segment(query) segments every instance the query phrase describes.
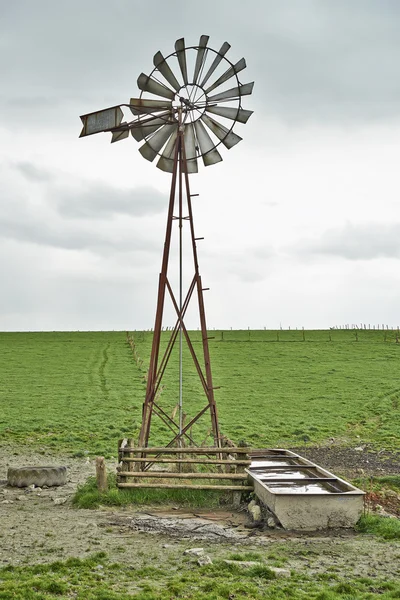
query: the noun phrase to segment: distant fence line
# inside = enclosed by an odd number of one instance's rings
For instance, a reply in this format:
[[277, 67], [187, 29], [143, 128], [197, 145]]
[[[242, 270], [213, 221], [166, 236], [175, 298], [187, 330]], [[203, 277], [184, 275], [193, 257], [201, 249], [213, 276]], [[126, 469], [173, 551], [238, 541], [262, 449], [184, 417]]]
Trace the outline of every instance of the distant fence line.
[[[139, 355], [136, 349], [135, 340], [134, 342], [134, 337], [130, 332], [126, 331], [126, 340], [132, 352], [133, 357], [136, 364], [139, 369], [141, 370], [143, 365], [143, 360]], [[144, 376], [144, 380], [147, 381], [147, 373], [145, 372]]]
[[[400, 326], [387, 325], [383, 324], [352, 324], [336, 325], [332, 326], [327, 329], [308, 329], [303, 326], [301, 327], [291, 327], [290, 325], [286, 328], [281, 326], [278, 328], [269, 328], [265, 327], [258, 329], [248, 327], [245, 329], [235, 329], [231, 327], [227, 329], [214, 328], [208, 328], [209, 331], [238, 331], [242, 332], [247, 331], [318, 331], [349, 330], [369, 330], [396, 331], [400, 334]], [[135, 333], [152, 332], [153, 328], [149, 329], [141, 330], [134, 330]], [[164, 326], [161, 331], [170, 331], [174, 328], [171, 326]], [[200, 330], [198, 326], [196, 330]]]
[[350, 327], [350, 324], [335, 326], [330, 328], [331, 330], [338, 329], [348, 329], [346, 330], [352, 329], [363, 330], [361, 329], [368, 330], [388, 330], [395, 331], [399, 332], [399, 324], [396, 327], [383, 324], [374, 325], [362, 323], [360, 324], [352, 324]]
[[[208, 330], [213, 333], [209, 338], [210, 342], [244, 342], [248, 341], [255, 342], [338, 342], [359, 342], [365, 341], [378, 343], [379, 342], [400, 343], [400, 334], [399, 329], [387, 328], [378, 330], [363, 328], [347, 328], [333, 327], [327, 330], [284, 329], [270, 330], [265, 329], [255, 330], [248, 329], [244, 330], [222, 329], [224, 330]], [[127, 340], [131, 347], [136, 363], [140, 366], [139, 362], [143, 362], [137, 355], [135, 344], [132, 336], [127, 331]], [[189, 331], [189, 334], [193, 342], [201, 342], [201, 331], [198, 329]], [[143, 341], [145, 333], [151, 333], [152, 330], [134, 331], [137, 342]], [[162, 339], [168, 339], [172, 328], [164, 327]]]

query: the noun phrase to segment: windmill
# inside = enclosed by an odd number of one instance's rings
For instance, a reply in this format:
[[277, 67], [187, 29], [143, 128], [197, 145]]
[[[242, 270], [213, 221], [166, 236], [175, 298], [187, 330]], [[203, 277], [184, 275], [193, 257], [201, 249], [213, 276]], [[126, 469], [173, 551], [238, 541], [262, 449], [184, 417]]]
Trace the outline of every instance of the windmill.
[[[172, 174], [164, 249], [158, 291], [153, 339], [139, 441], [139, 446], [147, 448], [153, 414], [158, 416], [173, 434], [168, 446], [179, 445], [186, 440], [196, 445], [191, 433], [192, 427], [206, 412], [210, 411], [212, 433], [215, 445], [220, 447], [220, 436], [211, 369], [201, 276], [199, 270], [192, 206], [192, 196], [189, 184], [189, 174], [198, 173], [199, 158], [206, 167], [220, 162], [222, 157], [219, 151], [222, 146], [229, 149], [243, 139], [232, 130], [237, 123], [245, 124], [253, 112], [242, 108], [242, 97], [252, 93], [254, 83], [241, 84], [239, 74], [247, 66], [244, 57], [234, 64], [226, 57], [231, 46], [225, 41], [217, 52], [208, 45], [209, 36], [202, 35], [197, 46], [186, 46], [183, 37], [175, 42], [175, 51], [165, 57], [158, 51], [153, 58], [154, 68], [148, 76], [142, 72], [136, 81], [141, 92], [139, 98], [131, 98], [129, 104], [122, 104], [81, 116], [83, 127], [80, 137], [102, 132], [112, 132], [111, 143], [125, 139], [131, 134], [136, 141], [144, 143], [138, 148], [143, 157], [151, 162], [157, 159], [156, 166], [161, 170]], [[184, 424], [182, 348], [185, 339], [206, 397], [206, 405]], [[177, 339], [179, 343], [179, 409], [178, 420], [163, 409], [160, 401], [161, 383]], [[201, 333], [202, 359], [198, 357], [184, 321], [192, 297], [196, 295]], [[193, 276], [184, 295], [182, 271], [182, 227], [189, 224], [193, 267]], [[178, 221], [179, 251], [179, 283], [177, 293], [173, 290], [168, 274], [173, 226], [174, 221]], [[166, 296], [169, 296], [176, 314], [176, 320], [165, 349], [161, 352], [161, 337]]]

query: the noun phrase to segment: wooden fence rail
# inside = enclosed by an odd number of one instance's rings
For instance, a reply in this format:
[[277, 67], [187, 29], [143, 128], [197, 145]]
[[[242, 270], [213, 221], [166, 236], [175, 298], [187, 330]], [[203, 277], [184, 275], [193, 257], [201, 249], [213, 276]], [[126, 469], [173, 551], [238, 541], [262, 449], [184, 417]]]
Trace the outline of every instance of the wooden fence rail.
[[[239, 493], [246, 491], [252, 491], [253, 487], [244, 471], [245, 466], [249, 466], [251, 462], [249, 455], [251, 448], [237, 447], [222, 448], [216, 447], [135, 447], [131, 440], [120, 440], [118, 447], [119, 466], [117, 472], [117, 487], [122, 488], [194, 489], [209, 490], [232, 491]], [[196, 469], [196, 464], [204, 468], [204, 465], [215, 465], [215, 471], [204, 472]], [[189, 465], [189, 473], [184, 470], [185, 465]], [[160, 464], [161, 468], [154, 468]]]
[[183, 454], [187, 453], [192, 454], [200, 454], [204, 455], [213, 454], [244, 454], [248, 455], [251, 451], [251, 447], [227, 447], [223, 448], [215, 447], [184, 447], [180, 448], [172, 447], [144, 447], [124, 446], [119, 448], [119, 452], [126, 453], [132, 452], [139, 453], [143, 453], [147, 455], [163, 453], [164, 454]]

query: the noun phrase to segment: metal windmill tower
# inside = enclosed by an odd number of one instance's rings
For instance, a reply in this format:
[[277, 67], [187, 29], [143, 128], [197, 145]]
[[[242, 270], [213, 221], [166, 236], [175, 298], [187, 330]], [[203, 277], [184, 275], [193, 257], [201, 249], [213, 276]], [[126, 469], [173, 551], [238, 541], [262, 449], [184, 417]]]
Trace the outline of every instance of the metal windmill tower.
[[[243, 139], [232, 131], [236, 123], [246, 123], [253, 112], [242, 109], [242, 96], [251, 95], [254, 83], [241, 84], [239, 74], [247, 65], [243, 58], [234, 64], [226, 57], [230, 45], [225, 41], [218, 51], [208, 46], [209, 36], [202, 35], [197, 46], [186, 46], [183, 37], [175, 42], [175, 51], [165, 58], [160, 52], [155, 53], [153, 61], [154, 67], [150, 75], [140, 74], [136, 83], [141, 91], [139, 98], [132, 98], [129, 104], [123, 104], [81, 116], [83, 127], [80, 137], [106, 131], [113, 133], [111, 143], [127, 138], [130, 132], [137, 142], [145, 141], [138, 151], [149, 161], [157, 160], [156, 167], [172, 174], [164, 249], [159, 283], [153, 340], [139, 442], [140, 447], [148, 446], [152, 416], [157, 415], [172, 432], [173, 436], [168, 446], [182, 443], [185, 439], [196, 446], [191, 434], [191, 427], [209, 410], [215, 446], [220, 446], [220, 436], [211, 369], [201, 276], [199, 270], [189, 180], [189, 174], [198, 172], [198, 159], [202, 159], [205, 167], [223, 160], [218, 147], [224, 146], [229, 149]], [[185, 339], [207, 400], [206, 405], [185, 424], [183, 420], [183, 393], [182, 348]], [[179, 344], [179, 418], [171, 417], [162, 407], [159, 398], [162, 380], [177, 339]], [[193, 296], [197, 296], [202, 342], [202, 359], [198, 357], [184, 322], [188, 307]], [[184, 224], [189, 224], [194, 273], [187, 290], [184, 295], [182, 272], [182, 229]], [[174, 220], [178, 222], [179, 254], [179, 280], [178, 291], [174, 293], [168, 274]], [[176, 313], [176, 321], [162, 356], [160, 347], [165, 302], [168, 295]], [[123, 121], [127, 114], [132, 120]]]

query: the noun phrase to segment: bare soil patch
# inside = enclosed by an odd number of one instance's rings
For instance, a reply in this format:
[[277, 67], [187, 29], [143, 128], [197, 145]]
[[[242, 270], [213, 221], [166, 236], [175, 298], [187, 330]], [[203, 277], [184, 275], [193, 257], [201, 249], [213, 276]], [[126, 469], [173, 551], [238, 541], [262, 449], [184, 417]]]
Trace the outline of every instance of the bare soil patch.
[[371, 477], [371, 476], [394, 475], [400, 474], [400, 452], [393, 452], [384, 450], [376, 451], [368, 445], [363, 444], [355, 448], [332, 445], [326, 446], [308, 448], [308, 447], [292, 449], [296, 452], [326, 469], [332, 471], [337, 475], [341, 475], [345, 478], [351, 479], [362, 476]]
[[[136, 507], [90, 510], [75, 509], [70, 501], [78, 485], [94, 474], [94, 463], [91, 459], [63, 457], [44, 451], [40, 453], [21, 448], [16, 452], [9, 448], [0, 448], [0, 565], [43, 563], [66, 559], [71, 556], [83, 557], [104, 550], [111, 559], [134, 565], [151, 560], [159, 564], [167, 564], [169, 560], [180, 560], [185, 549], [201, 544], [212, 558], [226, 558], [230, 552], [256, 551], [264, 554], [273, 552], [286, 557], [285, 567], [314, 573], [332, 570], [343, 576], [349, 573], [370, 576], [400, 577], [400, 544], [396, 542], [383, 542], [372, 537], [358, 535], [351, 531], [321, 532], [302, 534], [280, 530], [252, 530], [245, 528], [248, 518], [245, 511], [221, 510], [189, 511], [180, 507]], [[68, 481], [65, 486], [45, 489], [27, 489], [11, 488], [6, 485], [7, 466], [37, 465], [68, 465]], [[325, 467], [334, 470], [340, 465], [349, 465], [352, 457], [360, 457], [360, 453], [346, 455], [346, 449], [338, 449], [333, 456], [327, 448], [322, 453], [319, 449], [301, 453]], [[373, 468], [380, 473], [394, 473], [395, 457], [374, 455]], [[115, 470], [115, 463], [108, 460], [108, 470]]]

